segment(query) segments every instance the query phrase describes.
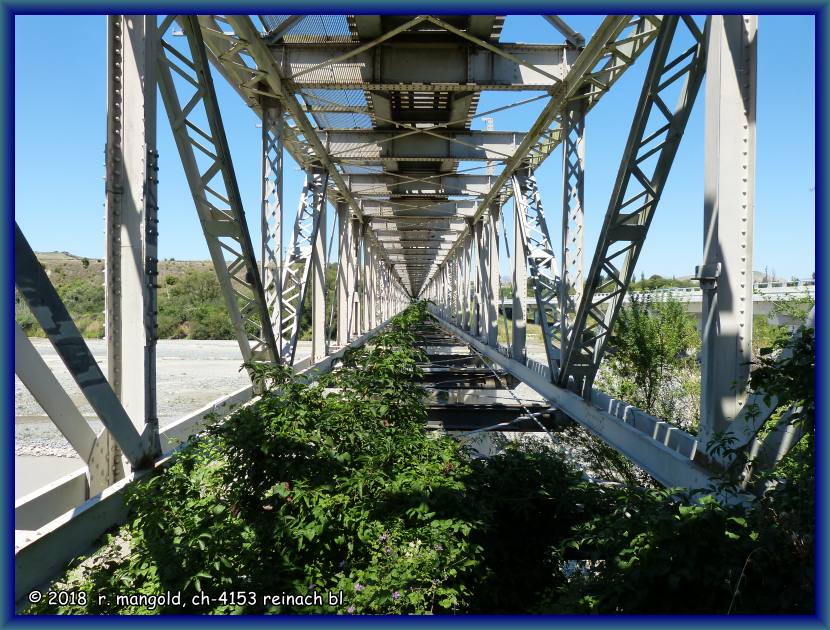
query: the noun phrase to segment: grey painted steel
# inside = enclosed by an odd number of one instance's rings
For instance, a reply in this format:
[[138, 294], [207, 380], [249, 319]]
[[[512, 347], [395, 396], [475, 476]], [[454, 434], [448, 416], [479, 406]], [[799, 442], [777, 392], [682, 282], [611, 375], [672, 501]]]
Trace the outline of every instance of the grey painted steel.
[[563, 35], [568, 43], [576, 47], [582, 47], [585, 43], [585, 37], [571, 28], [562, 18], [557, 15], [544, 15], [543, 17]]
[[262, 207], [261, 238], [262, 248], [261, 257], [263, 289], [267, 308], [270, 313], [271, 331], [281, 331], [283, 306], [282, 291], [282, 262], [284, 254], [283, 241], [283, 177], [284, 161], [283, 130], [284, 124], [281, 105], [273, 100], [269, 100], [262, 105]]
[[324, 193], [316, 212], [315, 221], [317, 225], [315, 237], [312, 241], [312, 248], [310, 264], [311, 268], [311, 281], [312, 297], [311, 304], [312, 326], [311, 362], [314, 363], [324, 358], [328, 353], [328, 338], [326, 326], [326, 280], [325, 276], [326, 262], [326, 230], [327, 206]]
[[[150, 452], [159, 453], [156, 393], [157, 283], [158, 208], [157, 204], [158, 154], [156, 150], [156, 58], [158, 54], [158, 40], [155, 16], [113, 15], [107, 19], [107, 122], [105, 193], [105, 300], [108, 380], [136, 428], [146, 441]], [[90, 477], [94, 486], [109, 484], [124, 475], [115, 443], [106, 433], [100, 437], [105, 459], [90, 466]]]
[[320, 219], [325, 210], [328, 174], [320, 169], [313, 169], [306, 174], [306, 182], [302, 192], [291, 239], [283, 266], [282, 288], [283, 304], [283, 317], [280, 338], [281, 356], [283, 361], [290, 365], [294, 362], [306, 292], [313, 265], [312, 260], [320, 226]]
[[66, 512], [74, 509], [95, 494], [101, 492], [103, 488], [92, 494], [89, 491], [87, 466], [83, 466], [75, 471], [67, 474], [52, 482], [16, 500], [14, 506], [14, 528], [16, 533], [20, 531], [33, 532]]
[[[165, 19], [160, 30], [161, 44], [158, 67], [159, 85], [173, 133], [220, 285], [244, 360], [277, 361], [279, 357], [269, 311], [240, 196], [197, 16], [178, 16], [186, 38], [189, 57], [164, 38], [170, 36], [172, 18]], [[202, 111], [208, 122], [209, 130], [201, 129], [196, 122]], [[173, 79], [174, 71], [187, 91], [180, 94]], [[261, 332], [261, 337], [250, 333], [247, 324]], [[184, 101], [184, 93], [191, 95]]]
[[15, 373], [20, 379], [80, 457], [87, 463], [90, 459], [97, 437], [85, 419], [45, 362], [19, 326], [15, 324], [14, 352], [15, 356]]
[[339, 346], [348, 345], [349, 337], [348, 321], [349, 317], [351, 266], [350, 259], [351, 250], [350, 243], [352, 233], [350, 215], [348, 207], [345, 203], [339, 203], [337, 207], [339, 243], [339, 249], [337, 279], [337, 335], [336, 339]]
[[[285, 146], [300, 166], [307, 169], [313, 166], [321, 166], [326, 169], [340, 197], [347, 202], [357, 217], [362, 219], [362, 210], [346, 184], [343, 176], [338, 170], [298, 101], [294, 92], [290, 89], [278, 64], [248, 16], [237, 15], [217, 16], [202, 21], [203, 30], [207, 32], [221, 30], [220, 23], [226, 24], [231, 30], [219, 36], [211, 35], [211, 53], [221, 72], [255, 110], [259, 111], [258, 102], [263, 96], [276, 99], [283, 105], [286, 122]], [[400, 283], [400, 277], [393, 271], [394, 282]], [[250, 58], [254, 63], [255, 67], [250, 67]], [[381, 255], [385, 258], [385, 251], [381, 250]], [[244, 52], [251, 58], [242, 57]]]
[[[565, 347], [557, 380], [564, 387], [572, 377], [576, 391], [588, 395], [633, 274], [636, 263], [667, 179], [705, 70], [705, 51], [703, 36], [689, 16], [682, 19], [692, 35], [693, 45], [667, 60], [679, 21], [678, 16], [666, 16], [661, 25], [623, 156], [586, 283], [585, 291], [574, 322], [572, 337]], [[672, 112], [659, 95], [677, 81], [683, 81], [677, 106]], [[659, 119], [659, 128], [648, 127], [650, 119]], [[602, 299], [596, 299], [599, 292], [608, 294]]]
[[513, 219], [514, 237], [513, 241], [512, 298], [512, 310], [511, 314], [512, 326], [512, 358], [520, 363], [524, 364], [526, 360], [527, 297], [527, 282], [528, 278], [527, 263], [527, 258], [524, 248], [523, 231], [521, 227], [523, 209], [521, 203], [515, 203], [516, 198], [514, 195], [514, 215]]
[[[704, 246], [702, 266], [698, 275], [712, 277], [701, 281], [703, 292], [703, 330], [701, 360], [701, 439], [705, 444], [718, 432], [726, 431], [738, 416], [747, 399], [753, 322], [753, 292], [752, 271], [755, 179], [755, 149], [757, 29], [757, 16], [712, 16], [708, 39], [707, 78], [705, 101]], [[711, 272], [719, 266], [720, 275]]]
[[318, 131], [321, 140], [325, 143], [331, 157], [335, 162], [347, 162], [351, 164], [375, 164], [408, 161], [481, 160], [504, 160], [510, 157], [526, 136], [519, 132], [473, 131], [449, 131], [405, 130], [395, 133], [383, 131], [357, 130]]
[[581, 301], [584, 287], [583, 268], [584, 231], [585, 131], [585, 99], [578, 99], [565, 110], [562, 117], [564, 143], [563, 144], [563, 185], [561, 273], [559, 300], [561, 314], [560, 325], [560, 341], [567, 342], [577, 306]]
[[509, 372], [542, 396], [554, 406], [591, 431], [615, 449], [642, 468], [659, 482], [668, 487], [682, 487], [692, 489], [705, 489], [715, 485], [716, 477], [694, 462], [695, 450], [685, 455], [664, 443], [670, 439], [665, 426], [661, 432], [658, 425], [649, 433], [638, 428], [633, 424], [597, 407], [575, 393], [551, 383], [548, 375], [542, 375], [529, 367], [507, 357], [498, 351], [440, 318], [436, 318], [439, 324], [487, 358]]
[[498, 346], [498, 308], [500, 283], [498, 230], [497, 229], [499, 210], [497, 206], [493, 206], [490, 212], [481, 223], [482, 227], [479, 245], [480, 277], [483, 290], [482, 298], [482, 313], [484, 317], [484, 337], [489, 345], [494, 347]]
[[[561, 341], [559, 334], [559, 322], [561, 318], [560, 291], [561, 279], [559, 275], [553, 247], [534, 175], [527, 168], [514, 174], [513, 180], [514, 198], [517, 208], [515, 228], [520, 231], [521, 243], [514, 254], [517, 257], [522, 256], [526, 258], [537, 308], [538, 322], [541, 326], [544, 344], [551, 375], [555, 378], [559, 368]], [[547, 320], [549, 311], [553, 317], [552, 323]]]
[[26, 301], [30, 309], [86, 398], [105, 426], [109, 430], [133, 468], [139, 468], [149, 465], [152, 458], [151, 445], [142, 439], [101, 370], [58, 295], [19, 227], [15, 223], [15, 285]]
[[595, 32], [590, 41], [570, 67], [565, 79], [551, 90], [548, 103], [525, 135], [525, 139], [507, 161], [487, 194], [479, 200], [475, 216], [477, 221], [497, 198], [506, 199], [510, 193], [504, 189], [509, 183], [515, 171], [528, 163], [534, 170], [551, 154], [561, 141], [560, 126], [561, 111], [575, 97], [585, 98], [587, 102], [586, 112], [590, 110], [650, 45], [658, 32], [661, 16], [647, 15], [637, 16], [624, 15], [606, 17]]
[[[560, 45], [506, 44], [491, 44], [496, 50], [486, 50], [474, 45], [450, 43], [437, 44], [427, 47], [416, 44], [396, 43], [373, 48], [354, 54], [364, 44], [304, 44], [287, 43], [270, 49], [292, 89], [343, 89], [377, 91], [419, 91], [462, 92], [489, 90], [548, 90], [560, 81], [578, 54], [574, 49]], [[527, 66], [517, 62], [518, 57], [525, 61]], [[332, 62], [349, 54], [348, 59]]]
[[457, 175], [425, 174], [421, 176], [405, 173], [393, 173], [389, 174], [355, 174], [346, 176], [346, 181], [353, 193], [359, 196], [420, 195], [464, 195], [475, 196], [482, 195], [488, 191], [495, 180], [493, 176], [461, 174]]

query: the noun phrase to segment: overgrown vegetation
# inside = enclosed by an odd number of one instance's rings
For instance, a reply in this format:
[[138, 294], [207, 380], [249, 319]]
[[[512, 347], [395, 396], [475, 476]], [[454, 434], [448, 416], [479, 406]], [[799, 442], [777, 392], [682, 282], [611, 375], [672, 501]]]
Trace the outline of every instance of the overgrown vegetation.
[[683, 304], [673, 299], [648, 300], [633, 296], [631, 302], [621, 310], [613, 331], [606, 360], [607, 366], [602, 388], [613, 396], [626, 401], [654, 416], [669, 419], [685, 429], [695, 432], [699, 421], [699, 407], [700, 385], [697, 362], [700, 340], [695, 319], [685, 311]]
[[[76, 590], [87, 594], [86, 604], [51, 608], [44, 602], [29, 611], [37, 613], [527, 613], [809, 613], [814, 611], [812, 502], [802, 500], [812, 492], [812, 459], [802, 458], [781, 465], [776, 474], [785, 478], [754, 505], [723, 507], [711, 497], [629, 486], [592, 484], [541, 441], [513, 444], [488, 459], [473, 459], [451, 438], [426, 435], [423, 391], [417, 384], [417, 330], [426, 315], [423, 303], [404, 312], [369, 346], [348, 352], [340, 369], [311, 382], [280, 368], [259, 370], [269, 393], [189, 443], [168, 470], [135, 487], [129, 499], [133, 517], [94, 558], [71, 570], [66, 578]], [[811, 336], [805, 335], [788, 363], [768, 363], [756, 371], [759, 386], [802, 409], [797, 418], [805, 432], [814, 432]], [[155, 595], [182, 593], [182, 603], [154, 606], [151, 600], [118, 603], [117, 594]], [[287, 595], [306, 597], [300, 604], [265, 598]]]

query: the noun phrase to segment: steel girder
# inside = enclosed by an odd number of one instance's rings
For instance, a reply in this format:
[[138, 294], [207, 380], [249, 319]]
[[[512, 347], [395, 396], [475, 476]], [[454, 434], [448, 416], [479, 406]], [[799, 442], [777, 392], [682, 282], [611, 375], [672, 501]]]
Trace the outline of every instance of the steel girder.
[[334, 161], [352, 164], [370, 165], [392, 162], [440, 162], [458, 160], [482, 160], [491, 161], [508, 159], [524, 138], [524, 134], [519, 132], [476, 131], [409, 129], [397, 131], [367, 130], [360, 129], [344, 130], [321, 130], [316, 133], [325, 144], [330, 156]]
[[[155, 16], [111, 15], [107, 21], [107, 114], [105, 228], [105, 304], [108, 381], [139, 432], [147, 429], [158, 439], [158, 423], [156, 397], [156, 341], [157, 337], [158, 223], [157, 189], [158, 177], [158, 154], [156, 150], [156, 61], [158, 53], [158, 40]], [[124, 475], [122, 461], [115, 443], [105, 431], [98, 439], [100, 460], [89, 466], [90, 487], [98, 490], [113, 483]], [[153, 448], [157, 453], [160, 447], [157, 443]]]
[[[651, 44], [658, 32], [662, 16], [649, 15], [631, 16], [607, 16], [570, 67], [564, 80], [550, 90], [550, 99], [513, 154], [504, 164], [503, 170], [497, 176], [488, 193], [478, 200], [478, 205], [474, 217], [477, 222], [497, 198], [504, 202], [511, 196], [510, 183], [514, 172], [528, 164], [535, 171], [561, 142], [561, 114], [575, 98], [586, 100], [586, 114]], [[463, 241], [459, 237], [457, 246]]]
[[369, 197], [374, 196], [384, 197], [391, 196], [424, 195], [443, 196], [447, 195], [460, 196], [479, 196], [485, 194], [491, 187], [495, 180], [494, 176], [425, 173], [421, 175], [408, 173], [392, 174], [358, 174], [346, 176], [346, 181], [354, 195]]
[[307, 173], [307, 177], [302, 193], [292, 234], [282, 272], [282, 327], [280, 331], [280, 355], [283, 361], [290, 365], [294, 362], [306, 292], [311, 272], [314, 247], [320, 227], [320, 219], [325, 210], [328, 177], [328, 173], [321, 169], [312, 169]]
[[[560, 386], [567, 386], [572, 378], [574, 389], [583, 394], [589, 393], [612, 329], [632, 277], [635, 266], [661, 195], [705, 71], [705, 48], [704, 37], [690, 16], [683, 16], [683, 22], [693, 36], [694, 44], [669, 60], [669, 52], [680, 18], [667, 15], [663, 20], [648, 69], [630, 133], [586, 284], [585, 291], [574, 322], [572, 334], [563, 352], [558, 379]], [[683, 81], [676, 110], [671, 111], [660, 94], [679, 81]], [[597, 294], [602, 292], [607, 294], [600, 299]], [[659, 125], [654, 129], [653, 120]]]
[[738, 438], [736, 445], [743, 445], [767, 417], [763, 406], [747, 403], [751, 362], [754, 303], [752, 275], [755, 196], [757, 15], [712, 16], [708, 35], [705, 104], [703, 248], [702, 264], [697, 271], [702, 290], [701, 405], [700, 438], [705, 445], [717, 434], [728, 434]]
[[[521, 249], [514, 252], [515, 257], [524, 256], [527, 261], [542, 332], [547, 357], [551, 375], [555, 375], [559, 367], [561, 342], [559, 324], [563, 316], [560, 301], [560, 286], [561, 282], [555, 256], [535, 178], [528, 168], [513, 175], [514, 199], [517, 207], [515, 228], [521, 236]], [[549, 323], [547, 315], [550, 311], [553, 317], [553, 323]]]
[[[244, 360], [279, 361], [279, 354], [271, 325], [271, 319], [248, 229], [208, 63], [197, 16], [182, 16], [178, 18], [186, 39], [186, 51], [182, 52], [168, 39], [175, 16], [168, 16], [162, 23], [159, 34], [161, 46], [158, 61], [159, 86], [209, 250]], [[210, 129], [201, 129], [196, 122], [202, 109]], [[182, 88], [192, 93], [187, 100], [182, 99]], [[181, 88], [174, 80], [174, 71]]]
[[[331, 182], [336, 186], [338, 196], [347, 202], [358, 219], [363, 219], [362, 210], [346, 184], [343, 174], [339, 171], [299, 103], [295, 92], [291, 90], [271, 52], [248, 16], [240, 15], [215, 16], [201, 16], [200, 21], [208, 48], [219, 70], [257, 113], [261, 112], [261, 99], [276, 99], [283, 107], [284, 125], [283, 129], [285, 146], [298, 164], [305, 169], [315, 166], [321, 166], [327, 170]], [[396, 281], [400, 283], [400, 278], [392, 271]], [[385, 253], [381, 248], [381, 254], [385, 261]]]
[[472, 44], [438, 43], [425, 47], [410, 43], [384, 43], [356, 53], [364, 45], [339, 43], [320, 44], [285, 43], [271, 48], [273, 56], [279, 61], [283, 73], [293, 89], [341, 89], [389, 92], [455, 92], [548, 90], [562, 79], [577, 55], [576, 49], [562, 45], [491, 44], [495, 50], [487, 50]]
[[584, 195], [585, 125], [585, 100], [576, 100], [563, 113], [563, 134], [564, 138], [563, 155], [562, 262], [562, 267], [559, 300], [561, 314], [560, 325], [560, 339], [563, 343], [568, 339], [570, 327], [576, 314], [576, 307], [580, 304], [583, 292]]

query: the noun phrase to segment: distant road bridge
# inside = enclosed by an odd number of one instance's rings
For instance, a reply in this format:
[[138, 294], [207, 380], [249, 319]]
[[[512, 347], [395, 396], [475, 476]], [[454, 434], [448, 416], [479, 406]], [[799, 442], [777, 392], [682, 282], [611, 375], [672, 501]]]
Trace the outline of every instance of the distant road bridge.
[[[815, 301], [816, 294], [815, 281], [811, 279], [768, 282], [758, 282], [753, 285], [752, 301], [755, 315], [769, 315], [774, 312], [775, 306], [781, 302], [804, 300], [805, 304], [803, 309], [805, 314], [810, 310], [809, 303]], [[698, 287], [673, 287], [648, 291], [629, 291], [624, 298], [624, 304], [630, 303], [632, 299], [641, 300], [675, 300], [684, 304], [687, 312], [695, 315], [700, 322], [704, 301], [704, 291]], [[508, 318], [512, 318], [512, 297], [503, 297], [499, 308]], [[773, 315], [773, 323], [784, 325], [791, 325], [796, 323], [795, 319], [783, 313]], [[528, 307], [528, 318], [538, 324], [538, 309], [531, 303]], [[597, 299], [609, 298], [611, 294], [599, 293]]]

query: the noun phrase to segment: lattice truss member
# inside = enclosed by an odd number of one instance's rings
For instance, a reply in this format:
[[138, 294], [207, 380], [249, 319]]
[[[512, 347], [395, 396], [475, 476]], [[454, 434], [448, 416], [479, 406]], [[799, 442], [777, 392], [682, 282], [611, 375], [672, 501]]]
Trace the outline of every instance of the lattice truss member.
[[[574, 388], [588, 396], [626, 292], [669, 173], [705, 71], [705, 37], [691, 17], [666, 16], [663, 21], [650, 61], [631, 129], [586, 284], [573, 327], [573, 333], [563, 353], [557, 382], [564, 386], [572, 379]], [[675, 52], [673, 45], [678, 25], [683, 25], [690, 35], [691, 45]], [[673, 108], [666, 102], [674, 97], [676, 104]]]
[[245, 361], [260, 360], [276, 361], [278, 356], [270, 315], [267, 308], [259, 270], [249, 233], [211, 76], [198, 18], [194, 16], [179, 16], [178, 21], [185, 37], [173, 42], [172, 31], [176, 16], [167, 16], [159, 27], [161, 43], [158, 67], [159, 87], [223, 295]]

